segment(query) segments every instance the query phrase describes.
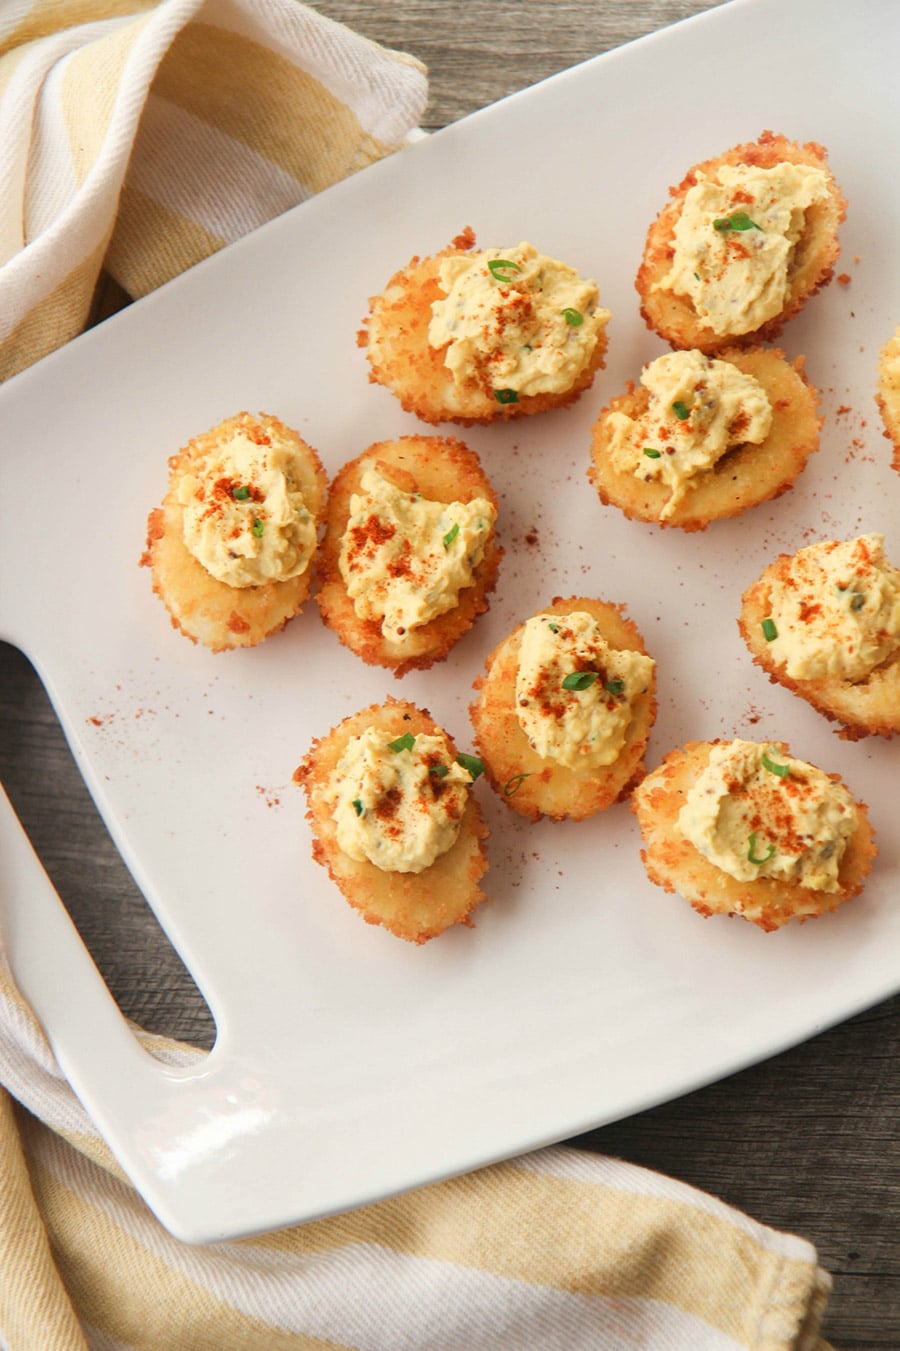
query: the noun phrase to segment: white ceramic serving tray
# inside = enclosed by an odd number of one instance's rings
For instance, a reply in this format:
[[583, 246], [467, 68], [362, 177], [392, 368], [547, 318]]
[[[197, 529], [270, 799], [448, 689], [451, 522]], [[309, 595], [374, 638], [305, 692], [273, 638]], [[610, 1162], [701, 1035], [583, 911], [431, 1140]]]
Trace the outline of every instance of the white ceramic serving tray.
[[[241, 1235], [333, 1212], [581, 1132], [690, 1090], [802, 1040], [900, 988], [900, 847], [895, 824], [900, 742], [840, 740], [827, 722], [753, 668], [735, 627], [739, 593], [775, 553], [818, 538], [884, 531], [891, 558], [900, 560], [900, 488], [873, 399], [877, 350], [900, 320], [900, 130], [896, 75], [900, 9], [886, 0], [739, 0], [585, 64], [423, 140], [292, 211], [0, 388], [2, 635], [26, 651], [41, 673], [89, 786], [135, 878], [209, 1002], [220, 1033], [213, 1052], [188, 1071], [158, 1065], [135, 1043], [57, 901], [26, 863], [0, 914], [14, 969], [73, 1084], [146, 1200], [170, 1231], [191, 1242]], [[315, 605], [259, 650], [213, 656], [174, 632], [139, 563], [147, 514], [164, 492], [167, 456], [198, 432], [241, 408], [274, 412], [317, 447], [330, 473], [375, 440], [420, 429], [387, 391], [371, 384], [356, 336], [368, 299], [411, 254], [437, 251], [467, 224], [485, 247], [528, 240], [597, 279], [612, 317], [608, 368], [572, 410], [503, 427], [464, 430], [499, 491], [505, 560], [491, 610], [441, 667], [400, 680], [361, 664], [321, 625]], [[583, 824], [525, 824], [478, 784], [491, 830], [487, 904], [476, 921], [418, 949], [362, 922], [312, 860], [304, 800], [290, 780], [312, 737], [388, 691], [424, 703], [464, 747], [472, 747], [467, 707], [485, 656], [501, 635], [555, 594], [586, 593], [624, 603], [658, 662], [660, 701], [648, 764], [689, 737], [786, 737], [795, 753], [840, 774], [869, 804], [882, 851], [863, 896], [836, 914], [768, 936], [739, 920], [706, 920], [644, 879], [634, 818], [625, 804]], [[641, 322], [633, 282], [648, 224], [690, 164], [768, 129], [824, 143], [850, 205], [837, 280], [783, 334], [788, 354], [804, 353], [826, 417], [822, 448], [786, 497], [697, 535], [643, 526], [601, 506], [586, 478], [590, 426], [602, 405], [664, 347]]]

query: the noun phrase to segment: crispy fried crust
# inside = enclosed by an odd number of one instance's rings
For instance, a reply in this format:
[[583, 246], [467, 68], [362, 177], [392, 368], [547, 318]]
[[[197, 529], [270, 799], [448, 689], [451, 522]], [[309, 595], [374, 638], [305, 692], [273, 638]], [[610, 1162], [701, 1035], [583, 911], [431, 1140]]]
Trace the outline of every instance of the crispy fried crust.
[[[839, 251], [838, 228], [846, 213], [846, 203], [827, 165], [825, 148], [815, 143], [799, 144], [765, 130], [758, 141], [739, 145], [716, 157], [693, 167], [678, 186], [669, 189], [671, 198], [649, 229], [643, 257], [635, 282], [641, 301], [641, 312], [648, 326], [676, 348], [695, 348], [713, 354], [723, 347], [775, 339], [786, 321], [798, 312], [809, 298], [830, 280]], [[805, 228], [798, 243], [789, 277], [788, 293], [783, 311], [756, 330], [745, 335], [718, 335], [699, 318], [690, 301], [669, 291], [653, 289], [669, 272], [674, 249], [674, 230], [688, 192], [694, 185], [699, 171], [711, 177], [722, 164], [754, 164], [768, 169], [782, 162], [805, 164], [824, 169], [829, 176], [831, 191], [827, 201], [812, 205], [806, 212]]]
[[[819, 892], [798, 884], [767, 878], [741, 883], [708, 861], [680, 832], [676, 821], [687, 794], [707, 765], [714, 742], [691, 742], [669, 753], [655, 770], [646, 776], [633, 795], [632, 804], [646, 845], [641, 854], [649, 879], [667, 891], [680, 894], [700, 915], [726, 914], [742, 917], [766, 931], [776, 930], [795, 918], [801, 922], [834, 909], [859, 894], [877, 851], [865, 804], [857, 802], [860, 823], [848, 843], [839, 871], [840, 890], [832, 893]], [[785, 743], [774, 743], [785, 755], [790, 753]], [[830, 775], [833, 781], [840, 782], [838, 775]]]
[[[635, 701], [633, 721], [621, 753], [612, 765], [591, 770], [574, 770], [538, 755], [532, 748], [515, 715], [515, 685], [524, 628], [522, 624], [506, 637], [487, 658], [485, 675], [474, 682], [479, 697], [469, 706], [477, 744], [489, 782], [512, 810], [531, 819], [584, 819], [623, 799], [645, 771], [643, 756], [656, 713], [655, 680], [652, 676], [648, 690]], [[597, 620], [604, 638], [613, 648], [647, 653], [642, 637], [621, 606], [585, 597], [556, 598], [541, 613], [568, 614], [576, 610], [588, 612]]]
[[341, 642], [370, 664], [389, 667], [398, 678], [411, 669], [424, 669], [445, 658], [450, 649], [472, 626], [477, 616], [488, 608], [488, 596], [495, 586], [502, 551], [492, 531], [480, 564], [475, 568], [473, 585], [462, 590], [457, 607], [408, 632], [402, 644], [383, 636], [379, 621], [359, 619], [339, 568], [341, 541], [349, 519], [351, 494], [359, 491], [362, 475], [368, 468], [377, 468], [391, 483], [410, 492], [419, 491], [427, 499], [447, 503], [455, 501], [467, 502], [484, 496], [497, 507], [497, 499], [476, 454], [459, 440], [434, 436], [408, 436], [375, 444], [342, 468], [335, 477], [329, 497], [325, 533], [320, 552], [318, 603], [324, 622], [335, 631]]
[[369, 379], [390, 389], [400, 401], [403, 408], [431, 425], [449, 421], [464, 425], [517, 418], [569, 405], [592, 383], [597, 370], [603, 368], [607, 344], [605, 331], [599, 336], [590, 365], [567, 392], [549, 393], [521, 396], [517, 402], [502, 404], [474, 380], [460, 389], [444, 362], [444, 349], [433, 349], [427, 340], [433, 302], [446, 296], [438, 279], [442, 259], [473, 250], [476, 240], [469, 226], [438, 254], [423, 258], [415, 255], [408, 264], [393, 275], [382, 294], [370, 298], [370, 310], [357, 337], [359, 345], [366, 348], [370, 366]]
[[254, 646], [278, 630], [299, 613], [310, 589], [314, 560], [299, 576], [254, 587], [232, 587], [211, 576], [184, 545], [182, 530], [183, 508], [177, 499], [179, 478], [234, 430], [268, 433], [273, 431], [292, 440], [303, 453], [304, 472], [302, 490], [307, 507], [318, 520], [323, 513], [327, 492], [327, 478], [316, 453], [298, 434], [270, 415], [241, 412], [194, 439], [169, 459], [170, 481], [162, 506], [149, 512], [146, 549], [139, 562], [151, 569], [153, 590], [168, 608], [172, 625], [194, 642], [201, 643], [216, 653], [230, 648]]
[[894, 444], [893, 467], [900, 472], [900, 375], [890, 369], [891, 364], [900, 361], [900, 325], [894, 334], [881, 349], [879, 356], [876, 398], [884, 423], [884, 434]]
[[835, 678], [810, 680], [794, 679], [788, 676], [783, 664], [775, 662], [762, 630], [762, 622], [770, 613], [770, 595], [773, 582], [784, 579], [794, 556], [782, 553], [743, 594], [738, 626], [755, 662], [767, 673], [771, 682], [780, 684], [796, 693], [828, 718], [843, 725], [839, 735], [845, 740], [857, 740], [869, 735], [889, 737], [900, 731], [900, 653], [879, 665], [866, 678], [852, 682]]
[[679, 505], [664, 521], [659, 517], [670, 496], [670, 488], [658, 481], [647, 482], [614, 466], [610, 452], [609, 413], [620, 412], [637, 419], [647, 408], [650, 394], [645, 388], [632, 386], [603, 409], [593, 427], [589, 477], [604, 504], [617, 506], [630, 518], [693, 531], [704, 529], [711, 521], [731, 517], [787, 491], [818, 447], [822, 420], [818, 412], [818, 391], [808, 382], [802, 356], [790, 362], [778, 348], [726, 348], [717, 356], [760, 381], [773, 407], [773, 423], [767, 439], [759, 445], [744, 443], [729, 450], [712, 468], [697, 476]]
[[[367, 923], [381, 925], [397, 936], [420, 945], [457, 923], [472, 927], [472, 911], [486, 899], [478, 884], [488, 867], [483, 846], [488, 834], [474, 795], [470, 794], [458, 837], [452, 847], [418, 875], [384, 872], [368, 861], [359, 862], [348, 857], [338, 846], [329, 781], [351, 737], [375, 725], [395, 737], [407, 732], [433, 734], [438, 730], [428, 711], [389, 696], [383, 705], [374, 705], [348, 717], [321, 739], [314, 740], [303, 762], [294, 773], [294, 781], [305, 789], [308, 804], [307, 817], [314, 831], [313, 856], [326, 870], [350, 904], [360, 912]], [[448, 736], [453, 755], [457, 749]]]

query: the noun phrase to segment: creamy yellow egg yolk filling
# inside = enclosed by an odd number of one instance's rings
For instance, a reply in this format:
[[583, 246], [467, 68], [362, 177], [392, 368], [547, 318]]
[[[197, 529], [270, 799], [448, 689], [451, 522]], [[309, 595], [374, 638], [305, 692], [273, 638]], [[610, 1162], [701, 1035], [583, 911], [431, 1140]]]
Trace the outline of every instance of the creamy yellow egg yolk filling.
[[835, 679], [853, 682], [865, 679], [876, 667], [900, 653], [900, 571], [885, 558], [883, 534], [871, 533], [846, 542], [829, 541], [813, 544], [795, 553], [784, 573], [771, 583], [769, 613], [762, 627], [774, 662], [784, 665], [788, 677], [807, 680]]
[[858, 825], [858, 812], [850, 793], [821, 770], [786, 754], [776, 745], [738, 740], [713, 746], [708, 764], [688, 793], [678, 818], [678, 829], [711, 863], [742, 883], [765, 878], [794, 882], [817, 891], [833, 892], [839, 889], [838, 872], [848, 839]]
[[353, 860], [368, 861], [385, 872], [420, 873], [455, 844], [474, 774], [459, 761], [468, 761], [481, 768], [475, 757], [453, 757], [445, 734], [404, 734], [394, 739], [377, 728], [369, 728], [360, 735], [351, 738], [331, 777], [337, 838], [340, 849]]
[[441, 261], [439, 281], [446, 297], [433, 303], [428, 338], [432, 348], [445, 349], [444, 362], [458, 386], [474, 382], [491, 391], [500, 404], [516, 402], [520, 396], [567, 392], [589, 366], [598, 341], [611, 315], [599, 306], [599, 292], [595, 281], [582, 279], [571, 266], [541, 254], [527, 241], [512, 248], [453, 255]]
[[622, 411], [613, 411], [606, 419], [610, 435], [610, 456], [615, 469], [650, 482], [661, 481], [671, 492], [661, 512], [661, 520], [670, 517], [684, 498], [696, 477], [714, 466], [731, 447], [742, 443], [761, 444], [770, 432], [774, 412], [762, 384], [727, 361], [707, 357], [697, 350], [668, 353], [647, 364], [641, 373], [641, 384], [650, 392], [647, 410], [635, 420]]
[[305, 503], [301, 486], [304, 467], [297, 448], [275, 432], [263, 434], [265, 441], [254, 441], [243, 431], [236, 431], [212, 454], [183, 474], [177, 486], [177, 499], [182, 507], [182, 535], [185, 546], [211, 576], [232, 587], [245, 588], [299, 576], [307, 567], [317, 542], [317, 522]]
[[830, 185], [825, 171], [814, 166], [784, 162], [768, 168], [745, 164], [720, 166], [712, 177], [698, 172], [696, 183], [688, 190], [674, 232], [674, 252], [669, 272], [656, 286], [689, 299], [696, 313], [718, 336], [739, 335], [753, 332], [784, 309], [797, 244], [803, 232], [808, 208], [827, 199]]
[[473, 584], [475, 570], [481, 561], [497, 515], [493, 503], [484, 498], [446, 504], [400, 489], [373, 468], [361, 475], [360, 492], [351, 495], [349, 519], [340, 545], [339, 568], [359, 618], [380, 620], [383, 636], [400, 643], [412, 631], [458, 605], [460, 592]]
[[605, 641], [593, 616], [578, 610], [568, 615], [540, 614], [528, 620], [524, 628], [515, 687], [517, 721], [537, 754], [569, 768], [590, 770], [612, 764], [621, 752], [633, 719], [633, 703], [637, 696], [646, 691], [655, 665], [652, 659], [640, 652], [615, 649]]

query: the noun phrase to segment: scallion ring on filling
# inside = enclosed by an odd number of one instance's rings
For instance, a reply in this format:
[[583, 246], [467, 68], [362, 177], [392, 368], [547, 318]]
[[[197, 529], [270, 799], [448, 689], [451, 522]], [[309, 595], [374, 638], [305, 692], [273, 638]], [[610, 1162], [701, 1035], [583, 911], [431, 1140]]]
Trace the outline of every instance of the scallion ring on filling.
[[647, 457], [653, 459], [661, 458], [661, 452], [657, 449], [650, 447], [643, 447], [643, 454]]
[[512, 274], [522, 270], [521, 265], [512, 260], [502, 259], [488, 260], [488, 267], [493, 277], [498, 281], [503, 282], [507, 282], [512, 280]]
[[244, 501], [249, 499], [251, 491], [249, 487], [245, 485], [241, 485], [234, 488], [232, 492], [232, 497], [238, 501]]
[[252, 522], [251, 533], [256, 538], [261, 538], [263, 534], [264, 528], [263, 522], [258, 517]]
[[562, 687], [567, 690], [580, 691], [589, 688], [599, 677], [598, 671], [589, 671], [585, 670], [571, 673], [564, 678], [562, 682]]
[[459, 753], [456, 758], [456, 762], [469, 773], [473, 781], [479, 777], [484, 771], [484, 765], [482, 760], [478, 757], [465, 753]]
[[362, 801], [358, 798], [353, 800], [352, 804], [358, 817], [361, 817], [364, 813], [364, 807]]
[[687, 420], [690, 416], [690, 410], [686, 404], [680, 400], [675, 400], [672, 405], [672, 409], [676, 417], [681, 421]]
[[512, 404], [518, 402], [518, 393], [516, 390], [507, 388], [493, 390], [496, 400], [501, 404]]
[[561, 312], [568, 325], [572, 327], [578, 327], [584, 322], [584, 317], [582, 313], [576, 309], [571, 307], [566, 307]]
[[451, 528], [443, 537], [442, 541], [445, 548], [448, 548], [458, 536], [460, 527], [458, 523], [454, 523]]
[[415, 743], [415, 737], [411, 732], [407, 732], [396, 739], [388, 743], [388, 749], [394, 752], [398, 752], [406, 750], [413, 750]]
[[776, 776], [783, 778], [789, 777], [790, 773], [790, 766], [776, 762], [769, 758], [766, 752], [763, 752], [761, 756], [761, 762], [764, 768]]
[[756, 857], [756, 832], [751, 832], [748, 838], [748, 849], [747, 858], [749, 862], [757, 866], [761, 866], [771, 859], [775, 853], [774, 845], [770, 844], [767, 853], [762, 857]]
[[739, 210], [726, 217], [718, 218], [713, 221], [713, 226], [715, 230], [721, 233], [732, 230], [742, 232], [751, 229], [762, 230], [761, 226], [751, 219], [745, 211]]
[[613, 678], [606, 682], [606, 690], [612, 695], [617, 697], [622, 695], [625, 690], [625, 683], [624, 679], [618, 678]]
[[776, 626], [773, 620], [769, 616], [761, 622], [761, 627], [764, 638], [768, 641], [772, 641], [777, 638], [778, 634]]

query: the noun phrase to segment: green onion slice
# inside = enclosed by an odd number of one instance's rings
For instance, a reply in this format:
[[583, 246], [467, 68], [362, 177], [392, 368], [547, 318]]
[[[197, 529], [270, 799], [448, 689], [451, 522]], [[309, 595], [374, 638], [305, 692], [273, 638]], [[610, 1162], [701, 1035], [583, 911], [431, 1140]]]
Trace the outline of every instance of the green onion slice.
[[509, 779], [504, 786], [503, 792], [504, 796], [508, 797], [514, 795], [519, 789], [526, 778], [531, 776], [529, 772], [523, 772]]
[[252, 522], [251, 532], [254, 537], [261, 538], [263, 534], [264, 528], [263, 522], [258, 517]]
[[584, 317], [582, 313], [576, 309], [569, 307], [562, 309], [562, 315], [570, 327], [578, 327], [584, 322]]
[[518, 402], [518, 393], [514, 389], [507, 388], [493, 390], [494, 396], [500, 404], [512, 404]]
[[488, 261], [488, 267], [495, 280], [502, 282], [508, 282], [512, 280], [512, 274], [522, 270], [521, 265], [512, 260], [502, 259], [496, 259]]
[[358, 817], [362, 816], [364, 812], [364, 807], [362, 801], [358, 798], [353, 800], [352, 804]]
[[851, 597], [850, 604], [850, 609], [855, 612], [860, 610], [865, 604], [865, 595], [860, 592], [854, 592]]
[[770, 844], [767, 853], [762, 857], [756, 857], [756, 832], [751, 832], [748, 838], [748, 852], [747, 857], [749, 862], [755, 865], [759, 866], [767, 862], [774, 856], [775, 852], [774, 845]]
[[766, 752], [763, 752], [761, 756], [761, 763], [765, 769], [779, 777], [784, 778], [789, 777], [790, 773], [790, 766], [776, 762], [769, 758]]
[[250, 488], [244, 484], [233, 489], [232, 495], [235, 501], [244, 501], [250, 498]]
[[438, 762], [431, 766], [429, 770], [430, 775], [439, 778], [446, 777], [449, 772], [448, 766]]
[[562, 687], [567, 690], [581, 691], [590, 687], [599, 678], [599, 673], [595, 671], [589, 671], [585, 671], [573, 672], [565, 677], [562, 682]]
[[460, 527], [458, 523], [454, 523], [451, 528], [443, 537], [443, 544], [445, 548], [448, 548], [458, 536]]
[[625, 681], [620, 678], [613, 678], [606, 683], [606, 688], [609, 693], [614, 696], [621, 696], [625, 690]]
[[745, 211], [739, 210], [724, 218], [718, 218], [713, 221], [713, 228], [722, 233], [729, 231], [736, 231], [741, 232], [753, 229], [762, 231], [762, 227], [752, 220]]
[[655, 448], [649, 447], [643, 447], [643, 453], [647, 458], [656, 459], [661, 458], [661, 452]]
[[465, 753], [459, 753], [456, 758], [456, 762], [469, 773], [473, 781], [479, 777], [484, 771], [484, 765], [482, 760], [478, 757]]
[[415, 743], [415, 736], [411, 733], [407, 732], [396, 739], [388, 743], [388, 749], [394, 752], [398, 752], [406, 750], [413, 750]]
[[761, 627], [764, 638], [768, 641], [773, 641], [778, 635], [777, 629], [773, 620], [769, 616], [762, 621]]
[[672, 409], [676, 416], [681, 421], [686, 421], [690, 416], [690, 410], [686, 404], [680, 400], [675, 400], [672, 405]]

